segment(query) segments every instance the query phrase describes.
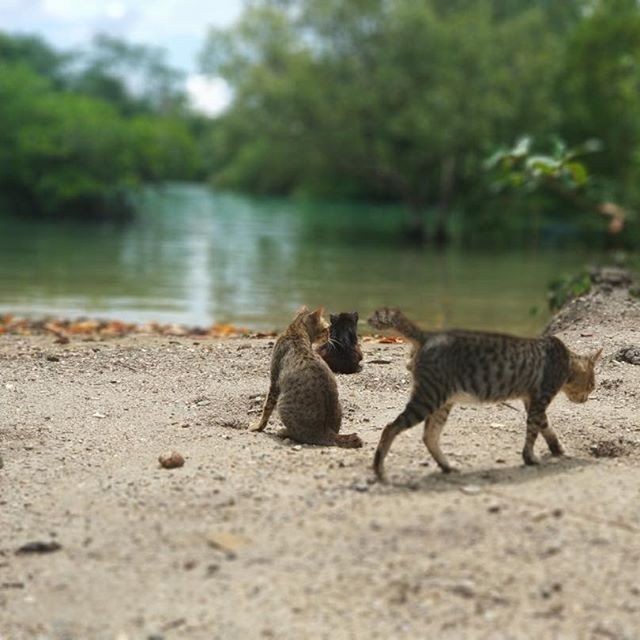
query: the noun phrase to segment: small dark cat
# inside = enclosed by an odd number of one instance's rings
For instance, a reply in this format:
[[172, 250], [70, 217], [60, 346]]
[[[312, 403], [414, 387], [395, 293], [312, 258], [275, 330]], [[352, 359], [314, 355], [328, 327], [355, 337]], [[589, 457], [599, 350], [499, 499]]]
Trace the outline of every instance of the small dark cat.
[[329, 339], [319, 347], [317, 351], [334, 373], [352, 374], [361, 371], [362, 367], [360, 363], [363, 357], [361, 349], [358, 343], [357, 326], [359, 317], [357, 312], [350, 313], [330, 314]]
[[380, 480], [384, 480], [383, 463], [392, 442], [398, 434], [421, 421], [425, 422], [423, 442], [444, 473], [454, 471], [439, 447], [440, 435], [453, 404], [468, 401], [493, 402], [516, 398], [523, 399], [527, 413], [526, 439], [522, 454], [525, 464], [532, 465], [539, 462], [533, 451], [537, 436], [541, 432], [553, 456], [562, 456], [563, 450], [557, 436], [548, 423], [545, 410], [561, 389], [572, 402], [584, 403], [595, 386], [594, 366], [600, 357], [602, 350], [588, 356], [577, 355], [571, 351], [556, 337], [524, 338], [501, 334], [458, 330], [435, 332], [423, 331], [398, 310], [385, 308], [375, 311], [369, 322], [376, 329], [393, 328], [414, 343], [414, 350], [409, 367], [413, 375], [413, 390], [404, 411], [384, 429], [375, 454], [374, 471]]
[[278, 338], [272, 354], [270, 386], [260, 421], [250, 428], [255, 431], [263, 431], [276, 405], [285, 428], [280, 435], [303, 443], [354, 448], [361, 447], [363, 443], [357, 434], [339, 435], [342, 413], [335, 377], [327, 365], [313, 350], [313, 343], [328, 336], [328, 324], [322, 316], [322, 308], [312, 312], [303, 307], [283, 334]]

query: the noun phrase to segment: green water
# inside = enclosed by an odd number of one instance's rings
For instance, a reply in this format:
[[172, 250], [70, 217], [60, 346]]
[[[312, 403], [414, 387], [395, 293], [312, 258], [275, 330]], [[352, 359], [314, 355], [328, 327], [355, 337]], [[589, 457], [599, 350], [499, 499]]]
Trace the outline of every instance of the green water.
[[[379, 305], [395, 305], [431, 327], [453, 326], [535, 333], [545, 324], [545, 290], [550, 279], [580, 267], [589, 259], [583, 252], [501, 251], [470, 252], [455, 248], [443, 251], [405, 246], [398, 241], [399, 212], [391, 208], [310, 204], [272, 200], [267, 201], [213, 193], [202, 187], [174, 186], [144, 196], [144, 213], [133, 223], [121, 225], [37, 222], [0, 218], [0, 311], [26, 315], [90, 316], [140, 322], [150, 320], [202, 325], [220, 321], [257, 329], [282, 328], [299, 305], [324, 306], [330, 311], [359, 310], [362, 318]], [[544, 312], [532, 316], [531, 307], [537, 307]]]

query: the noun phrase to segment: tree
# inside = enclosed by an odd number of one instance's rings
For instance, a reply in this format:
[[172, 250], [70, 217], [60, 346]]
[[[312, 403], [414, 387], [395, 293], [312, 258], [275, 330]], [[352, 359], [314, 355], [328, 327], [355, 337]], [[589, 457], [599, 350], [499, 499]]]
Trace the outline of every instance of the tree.
[[536, 133], [551, 130], [558, 123], [558, 110], [550, 106], [554, 80], [559, 71], [560, 36], [548, 29], [549, 16], [539, 6], [501, 15], [491, 1], [459, 2], [455, 12], [441, 0], [417, 3], [409, 0], [359, 0], [348, 3], [332, 0], [294, 0], [275, 2], [252, 2], [237, 25], [226, 31], [212, 31], [201, 60], [206, 72], [224, 77], [234, 90], [234, 104], [218, 124], [220, 152], [215, 170], [216, 183], [238, 188], [285, 193], [300, 190], [341, 193], [404, 201], [410, 214], [409, 229], [415, 239], [425, 236], [425, 210], [435, 210], [435, 238], [445, 238], [448, 216], [458, 191], [478, 174], [483, 157], [494, 141], [527, 125]]
[[40, 38], [36, 36], [10, 35], [0, 32], [0, 63], [9, 64], [22, 64], [51, 81], [58, 87], [64, 86], [64, 80], [71, 58], [70, 54], [64, 54], [56, 51]]
[[118, 38], [104, 34], [98, 34], [94, 39], [91, 47], [79, 55], [80, 69], [71, 85], [74, 90], [105, 100], [117, 106], [125, 114], [144, 112], [161, 113], [165, 115], [183, 110], [185, 102], [182, 84], [184, 79], [183, 74], [170, 66], [165, 61], [166, 53], [160, 48], [131, 44]]
[[640, 177], [640, 48], [640, 5], [634, 0], [599, 0], [592, 3], [591, 11], [579, 24], [566, 45], [559, 93], [562, 99], [563, 114], [562, 129], [563, 135], [572, 145], [588, 138], [599, 138], [603, 144], [603, 151], [588, 161], [593, 172], [604, 177], [600, 186], [611, 198], [629, 202], [640, 200], [640, 190], [637, 185]]
[[[72, 56], [58, 54], [38, 39], [0, 35], [0, 195], [5, 209], [19, 214], [48, 216], [75, 215], [87, 218], [129, 216], [132, 212], [132, 192], [144, 182], [158, 182], [170, 179], [190, 180], [201, 176], [204, 147], [196, 138], [196, 131], [204, 125], [183, 110], [184, 96], [174, 84], [175, 78], [162, 65], [157, 52], [111, 40], [102, 42], [99, 71], [91, 76], [86, 68], [77, 75], [78, 61]], [[144, 58], [140, 62], [145, 80], [137, 94], [129, 88], [125, 66], [134, 65], [138, 54]]]

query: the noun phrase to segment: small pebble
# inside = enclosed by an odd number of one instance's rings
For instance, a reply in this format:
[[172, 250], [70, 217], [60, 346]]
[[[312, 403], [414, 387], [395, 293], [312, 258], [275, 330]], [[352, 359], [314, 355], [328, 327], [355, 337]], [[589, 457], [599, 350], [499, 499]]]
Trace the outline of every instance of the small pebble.
[[161, 466], [162, 467], [167, 469], [178, 468], [183, 466], [185, 462], [184, 457], [179, 452], [173, 451], [169, 451], [159, 456], [158, 460]]
[[463, 580], [458, 583], [452, 586], [450, 590], [457, 595], [466, 598], [473, 598], [475, 595], [475, 586], [473, 582], [469, 580]]

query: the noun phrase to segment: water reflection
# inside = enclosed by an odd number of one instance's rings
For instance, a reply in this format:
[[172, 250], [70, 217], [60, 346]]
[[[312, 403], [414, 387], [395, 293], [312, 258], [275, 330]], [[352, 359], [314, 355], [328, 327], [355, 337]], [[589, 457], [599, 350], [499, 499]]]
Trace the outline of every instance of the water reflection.
[[144, 199], [144, 214], [131, 225], [60, 223], [40, 223], [0, 218], [0, 310], [26, 314], [88, 315], [137, 321], [154, 320], [201, 324], [225, 322], [256, 328], [282, 327], [300, 304], [324, 305], [331, 310], [360, 310], [362, 315], [383, 304], [399, 306], [429, 326], [461, 326], [535, 332], [544, 324], [544, 316], [531, 317], [531, 306], [544, 307], [545, 287], [551, 278], [582, 265], [585, 255], [573, 252], [526, 253], [466, 252], [455, 249], [438, 252], [403, 246], [394, 241], [400, 216], [392, 208], [265, 201], [212, 192], [199, 187], [181, 186], [148, 193]]

